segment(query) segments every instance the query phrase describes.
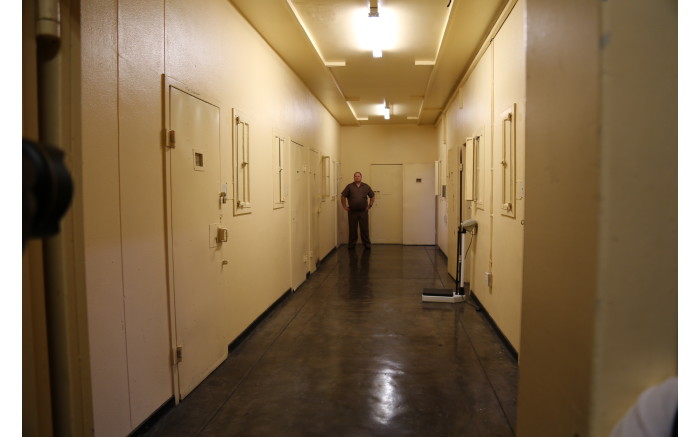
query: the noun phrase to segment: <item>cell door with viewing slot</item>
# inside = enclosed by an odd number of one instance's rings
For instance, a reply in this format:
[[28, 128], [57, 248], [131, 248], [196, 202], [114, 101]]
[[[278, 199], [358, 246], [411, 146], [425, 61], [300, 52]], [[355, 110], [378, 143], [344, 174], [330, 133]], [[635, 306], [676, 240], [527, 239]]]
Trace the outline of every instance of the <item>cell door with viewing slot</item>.
[[222, 307], [223, 297], [223, 234], [219, 235], [222, 210], [219, 195], [221, 191], [220, 134], [220, 108], [173, 83], [167, 83], [167, 113], [168, 145], [166, 149], [168, 206], [169, 268], [171, 291], [171, 308], [175, 312], [170, 324], [175, 333], [173, 347], [175, 382], [180, 400], [186, 396], [226, 358], [227, 344], [224, 336]]

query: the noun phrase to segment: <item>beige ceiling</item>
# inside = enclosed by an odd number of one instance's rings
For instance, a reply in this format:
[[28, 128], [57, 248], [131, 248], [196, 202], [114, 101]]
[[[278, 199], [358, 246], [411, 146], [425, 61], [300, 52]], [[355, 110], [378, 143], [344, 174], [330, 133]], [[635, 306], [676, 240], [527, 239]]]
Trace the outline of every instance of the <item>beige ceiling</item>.
[[[464, 76], [508, 0], [377, 0], [347, 0], [229, 0], [297, 74], [341, 125], [382, 124], [433, 124]], [[366, 40], [370, 2], [378, 7], [380, 28], [386, 33], [382, 58], [374, 58]], [[381, 111], [386, 102], [391, 111], [391, 119], [385, 120]]]

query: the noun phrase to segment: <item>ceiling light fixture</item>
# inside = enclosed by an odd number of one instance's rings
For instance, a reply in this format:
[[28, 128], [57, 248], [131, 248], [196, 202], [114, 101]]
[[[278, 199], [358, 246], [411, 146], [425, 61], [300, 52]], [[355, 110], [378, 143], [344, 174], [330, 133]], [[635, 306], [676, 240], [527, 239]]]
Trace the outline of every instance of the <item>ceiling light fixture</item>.
[[390, 108], [388, 104], [387, 103], [383, 109], [383, 113], [384, 119], [390, 119]]
[[368, 15], [369, 19], [368, 31], [370, 35], [369, 36], [372, 46], [373, 57], [378, 58], [382, 57], [382, 33], [381, 24], [379, 18], [378, 6], [370, 6], [370, 10]]

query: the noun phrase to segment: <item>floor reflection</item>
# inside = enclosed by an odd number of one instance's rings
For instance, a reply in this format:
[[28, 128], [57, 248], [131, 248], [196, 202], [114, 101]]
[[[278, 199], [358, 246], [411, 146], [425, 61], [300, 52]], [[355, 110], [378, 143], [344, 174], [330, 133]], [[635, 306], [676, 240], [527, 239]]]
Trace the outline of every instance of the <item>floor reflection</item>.
[[360, 249], [358, 255], [358, 249], [348, 249], [348, 282], [347, 297], [353, 299], [371, 299], [373, 295], [371, 287], [369, 286], [370, 266], [371, 250], [364, 250]]
[[401, 403], [401, 397], [399, 393], [397, 381], [394, 378], [393, 372], [389, 371], [379, 373], [375, 375], [374, 387], [376, 391], [371, 398], [374, 403], [372, 413], [376, 421], [384, 425], [389, 425], [394, 417], [397, 415], [397, 411]]
[[421, 302], [423, 288], [445, 288], [454, 283], [447, 273], [446, 258], [435, 248], [378, 245], [371, 250], [340, 248], [327, 257], [307, 282], [277, 307], [184, 402], [173, 408], [145, 437], [197, 437], [337, 436], [360, 437], [439, 436], [514, 437], [517, 391], [517, 363], [509, 354], [483, 315], [464, 303], [454, 304]]

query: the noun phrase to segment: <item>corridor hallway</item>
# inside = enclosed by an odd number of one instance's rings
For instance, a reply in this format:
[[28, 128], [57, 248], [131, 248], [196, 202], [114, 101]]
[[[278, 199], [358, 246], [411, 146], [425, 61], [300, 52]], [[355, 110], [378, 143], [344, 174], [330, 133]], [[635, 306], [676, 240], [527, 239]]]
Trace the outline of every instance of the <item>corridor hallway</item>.
[[159, 418], [146, 423], [135, 435], [154, 437], [203, 436], [513, 436], [515, 427], [518, 368], [516, 362], [487, 321], [484, 314], [468, 303], [421, 303], [422, 288], [453, 288], [454, 282], [447, 273], [445, 256], [432, 246], [375, 245], [371, 251], [343, 246], [329, 254], [305, 283], [273, 309], [211, 375], [177, 406], [171, 408]]

